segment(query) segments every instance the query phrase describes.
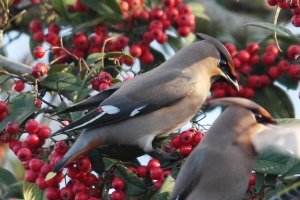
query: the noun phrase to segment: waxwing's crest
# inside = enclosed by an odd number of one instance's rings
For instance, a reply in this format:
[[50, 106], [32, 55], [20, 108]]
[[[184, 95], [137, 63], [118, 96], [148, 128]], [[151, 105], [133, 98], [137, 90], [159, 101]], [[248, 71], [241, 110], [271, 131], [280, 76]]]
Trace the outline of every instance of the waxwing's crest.
[[207, 102], [208, 106], [226, 106], [235, 105], [243, 107], [252, 111], [254, 114], [256, 118], [259, 123], [272, 123], [272, 124], [276, 123], [276, 122], [272, 116], [268, 111], [258, 104], [250, 100], [244, 98], [234, 97], [223, 97], [225, 98], [220, 98], [212, 99]]
[[205, 40], [211, 43], [217, 48], [221, 55], [222, 56], [224, 56], [227, 62], [231, 72], [234, 77], [237, 78], [237, 73], [234, 65], [233, 62], [232, 58], [229, 52], [226, 48], [221, 42], [214, 38], [208, 35], [201, 33], [196, 33], [196, 36], [201, 39]]

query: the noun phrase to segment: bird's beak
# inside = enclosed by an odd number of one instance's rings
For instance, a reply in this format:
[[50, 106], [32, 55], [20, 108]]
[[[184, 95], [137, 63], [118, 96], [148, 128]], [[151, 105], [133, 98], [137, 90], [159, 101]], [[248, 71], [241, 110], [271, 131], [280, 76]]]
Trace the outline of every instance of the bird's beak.
[[239, 85], [237, 80], [232, 80], [232, 78], [227, 75], [225, 75], [225, 77], [230, 85], [237, 91], [239, 91]]

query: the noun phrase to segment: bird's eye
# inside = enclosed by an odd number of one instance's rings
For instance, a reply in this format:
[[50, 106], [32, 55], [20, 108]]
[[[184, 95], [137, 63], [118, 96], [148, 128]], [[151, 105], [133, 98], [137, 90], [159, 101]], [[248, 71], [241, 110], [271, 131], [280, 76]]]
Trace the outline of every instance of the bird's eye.
[[222, 67], [224, 67], [228, 65], [226, 60], [222, 59], [221, 58], [219, 65]]

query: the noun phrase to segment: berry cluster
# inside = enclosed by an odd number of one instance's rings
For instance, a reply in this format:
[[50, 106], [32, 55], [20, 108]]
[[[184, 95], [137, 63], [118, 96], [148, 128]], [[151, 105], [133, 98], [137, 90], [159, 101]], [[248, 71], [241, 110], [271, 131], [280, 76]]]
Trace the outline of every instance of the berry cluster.
[[[66, 199], [85, 200], [99, 200], [98, 196], [100, 196], [100, 186], [102, 183], [102, 177], [99, 177], [92, 173], [91, 163], [88, 157], [82, 156], [77, 159], [66, 167], [66, 173], [60, 172], [56, 174], [53, 178], [46, 180], [47, 175], [58, 161], [62, 158], [69, 148], [67, 144], [63, 141], [56, 142], [52, 151], [51, 147], [43, 147], [46, 139], [50, 138], [51, 130], [48, 126], [40, 126], [36, 120], [30, 118], [22, 129], [17, 123], [13, 122], [7, 123], [5, 129], [0, 132], [0, 141], [9, 144], [9, 148], [15, 153], [24, 166], [25, 172], [25, 181], [36, 183], [39, 188], [46, 190], [45, 195], [48, 200]], [[68, 181], [64, 187], [60, 188], [59, 183], [68, 176]], [[0, 109], [7, 109], [5, 102], [0, 102]], [[25, 140], [21, 141], [23, 137], [21, 136], [25, 136]], [[49, 155], [50, 150], [52, 153]]]
[[181, 133], [174, 136], [172, 138], [170, 142], [171, 146], [172, 147], [176, 150], [178, 150], [180, 154], [184, 157], [187, 157], [193, 150], [201, 141], [204, 136], [204, 132], [195, 129], [193, 128], [189, 128], [191, 129], [181, 132]]
[[290, 9], [293, 16], [291, 19], [292, 24], [296, 27], [300, 27], [300, 5], [299, 0], [267, 0], [267, 3], [271, 6], [276, 6], [278, 5], [281, 9], [285, 10]]
[[161, 168], [161, 164], [159, 160], [155, 159], [150, 159], [147, 165], [148, 166], [143, 165], [136, 167], [130, 166], [132, 167], [128, 167], [128, 170], [132, 171], [134, 173], [139, 177], [145, 180], [147, 180], [151, 179], [153, 182], [153, 186], [155, 189], [159, 189], [160, 188], [167, 177], [167, 176], [171, 174], [171, 171], [169, 170], [165, 170]]
[[240, 96], [246, 98], [252, 98], [255, 94], [255, 90], [261, 89], [261, 88], [269, 86], [272, 82], [278, 80], [282, 75], [286, 75], [294, 79], [299, 80], [300, 78], [300, 65], [294, 62], [296, 58], [300, 55], [300, 46], [295, 44], [289, 46], [286, 52], [286, 55], [279, 55], [279, 51], [277, 47], [273, 44], [267, 45], [265, 49], [261, 51], [259, 44], [254, 42], [249, 42], [246, 48], [238, 51], [235, 45], [231, 43], [224, 44], [233, 58], [233, 61], [239, 76], [239, 80], [240, 90], [241, 91], [237, 92], [231, 88], [228, 84], [224, 83], [217, 83], [212, 86], [212, 96], [216, 98], [227, 96]]
[[95, 77], [92, 81], [92, 88], [99, 91], [102, 91], [109, 88], [112, 82], [112, 76], [108, 73], [103, 71], [103, 72], [100, 73], [98, 77]]

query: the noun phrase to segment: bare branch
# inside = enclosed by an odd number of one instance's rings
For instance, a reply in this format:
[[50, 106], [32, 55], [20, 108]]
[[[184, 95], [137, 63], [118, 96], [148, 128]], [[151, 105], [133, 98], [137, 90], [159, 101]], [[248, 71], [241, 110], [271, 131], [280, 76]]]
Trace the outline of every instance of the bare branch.
[[14, 61], [11, 60], [1, 55], [0, 56], [0, 68], [1, 68], [7, 71], [12, 74], [19, 75], [19, 76], [30, 75], [27, 77], [33, 80], [35, 79], [31, 76], [30, 77], [31, 71], [31, 67], [22, 63], [21, 63]]

